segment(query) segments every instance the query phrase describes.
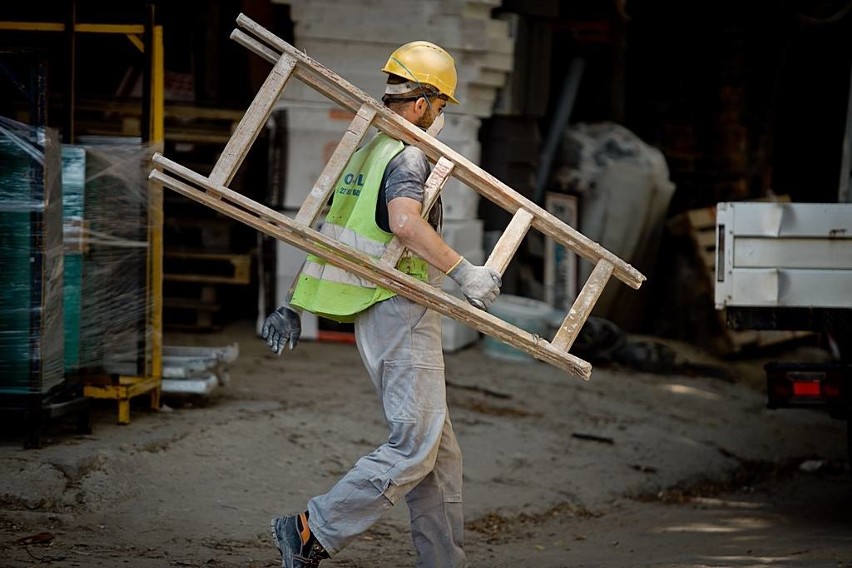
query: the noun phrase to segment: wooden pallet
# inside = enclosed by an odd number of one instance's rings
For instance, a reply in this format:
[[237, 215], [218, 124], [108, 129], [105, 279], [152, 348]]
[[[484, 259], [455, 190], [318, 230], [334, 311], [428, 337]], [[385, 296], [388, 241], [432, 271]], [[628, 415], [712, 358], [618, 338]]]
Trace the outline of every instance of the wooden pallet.
[[219, 328], [216, 322], [216, 317], [222, 306], [217, 299], [218, 285], [201, 282], [177, 282], [164, 284], [163, 313], [163, 325], [165, 329], [188, 331], [213, 331]]
[[[164, 105], [165, 141], [175, 143], [208, 144], [220, 145], [226, 143], [242, 115], [241, 111], [229, 109], [201, 107], [184, 104], [168, 103]], [[126, 136], [138, 136], [142, 130], [142, 107], [138, 102], [117, 100], [100, 100], [90, 99], [81, 101], [76, 106], [78, 113], [77, 122], [81, 131], [91, 135]]]
[[187, 298], [164, 298], [163, 306], [168, 315], [164, 319], [164, 327], [173, 330], [204, 331], [212, 331], [218, 328], [214, 320], [216, 314], [222, 307], [217, 303], [210, 303], [199, 300]]
[[[416, 302], [459, 321], [586, 381], [590, 378], [592, 365], [568, 352], [611, 276], [636, 289], [646, 279], [638, 270], [481, 169], [465, 157], [407, 121], [324, 66], [241, 14], [231, 38], [275, 65], [225, 147], [209, 176], [204, 176], [158, 154], [150, 178], [186, 196], [265, 233], [286, 242]], [[372, 126], [392, 137], [420, 148], [435, 165], [425, 187], [424, 216], [435, 201], [445, 183], [452, 175], [514, 216], [485, 263], [502, 275], [529, 230], [533, 227], [596, 265], [554, 337], [550, 341], [516, 327], [449, 294], [401, 272], [394, 268], [405, 248], [394, 238], [382, 258], [376, 259], [332, 239], [312, 228], [348, 161]], [[294, 77], [356, 115], [294, 220], [227, 188], [268, 119], [289, 78]]]
[[232, 244], [231, 231], [233, 223], [231, 219], [216, 217], [204, 217], [183, 216], [179, 217], [172, 217], [164, 221], [164, 235], [167, 253], [174, 249], [169, 247], [169, 242], [181, 242], [181, 249], [196, 250], [212, 253], [227, 253], [232, 250]]
[[[712, 290], [716, 279], [716, 207], [705, 207], [684, 212], [671, 220], [670, 227], [673, 233], [689, 238], [693, 245], [696, 257], [704, 268], [707, 288]], [[767, 347], [773, 345], [808, 336], [810, 332], [771, 330], [732, 330], [727, 325], [727, 316], [725, 310], [716, 310], [720, 327], [724, 334], [728, 353], [736, 353], [748, 349]], [[789, 201], [788, 197], [782, 196], [776, 199], [785, 202]]]
[[251, 266], [252, 256], [247, 254], [235, 254], [169, 251], [165, 251], [164, 256], [164, 280], [180, 282], [196, 282], [212, 284], [226, 284], [245, 285], [251, 282]]

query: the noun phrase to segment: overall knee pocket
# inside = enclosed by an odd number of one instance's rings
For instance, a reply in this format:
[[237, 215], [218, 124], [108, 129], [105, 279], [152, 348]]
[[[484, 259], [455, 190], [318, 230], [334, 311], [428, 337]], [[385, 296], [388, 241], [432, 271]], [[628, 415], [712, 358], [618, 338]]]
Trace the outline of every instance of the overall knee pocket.
[[383, 374], [383, 397], [385, 414], [390, 432], [387, 443], [388, 449], [395, 454], [395, 461], [382, 482], [382, 490], [387, 492], [391, 485], [404, 488], [419, 481], [432, 471], [436, 460], [447, 410], [443, 366], [413, 365], [409, 362], [386, 362]]

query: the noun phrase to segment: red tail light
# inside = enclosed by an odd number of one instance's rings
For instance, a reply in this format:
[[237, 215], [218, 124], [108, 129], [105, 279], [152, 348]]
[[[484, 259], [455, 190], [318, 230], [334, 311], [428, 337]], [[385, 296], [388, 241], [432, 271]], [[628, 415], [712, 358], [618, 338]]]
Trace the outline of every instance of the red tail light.
[[819, 404], [848, 404], [852, 395], [852, 366], [840, 364], [807, 364], [785, 363], [770, 363], [765, 366], [767, 378], [767, 391], [769, 407], [774, 408], [786, 406], [811, 406]]
[[820, 380], [796, 380], [792, 380], [793, 386], [792, 390], [795, 397], [818, 397], [821, 395]]
[[841, 383], [829, 380], [827, 380], [822, 382], [821, 386], [822, 390], [822, 396], [827, 399], [832, 400], [838, 400], [843, 398], [843, 391]]

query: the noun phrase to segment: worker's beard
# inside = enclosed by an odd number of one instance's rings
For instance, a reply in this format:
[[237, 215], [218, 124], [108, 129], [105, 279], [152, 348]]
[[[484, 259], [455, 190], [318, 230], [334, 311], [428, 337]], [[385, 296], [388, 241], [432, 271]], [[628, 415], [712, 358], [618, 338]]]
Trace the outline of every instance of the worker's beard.
[[426, 111], [415, 123], [416, 126], [426, 131], [432, 124], [435, 120], [436, 117], [430, 107]]

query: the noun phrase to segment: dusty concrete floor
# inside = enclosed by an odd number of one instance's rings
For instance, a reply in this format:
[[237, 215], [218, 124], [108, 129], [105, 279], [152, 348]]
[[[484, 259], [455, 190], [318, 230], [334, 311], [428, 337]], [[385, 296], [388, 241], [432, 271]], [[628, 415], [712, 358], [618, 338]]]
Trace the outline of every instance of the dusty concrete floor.
[[[579, 382], [544, 364], [497, 361], [476, 347], [445, 356], [451, 413], [465, 456], [466, 539], [471, 566], [852, 566], [852, 483], [845, 461], [845, 424], [811, 411], [766, 411], [758, 380], [760, 361], [729, 363], [736, 380], [680, 375], [656, 375], [598, 367], [589, 383]], [[385, 434], [373, 392], [353, 345], [306, 342], [277, 359], [255, 335], [252, 323], [238, 323], [215, 335], [167, 335], [168, 345], [223, 345], [238, 341], [241, 354], [230, 370], [231, 382], [201, 404], [185, 405], [173, 400], [160, 413], [134, 409], [131, 425], [118, 427], [112, 404], [97, 405], [94, 433], [80, 437], [70, 428], [54, 427], [44, 448], [24, 451], [18, 434], [6, 430], [0, 440], [0, 566], [266, 567], [280, 564], [266, 531], [272, 515], [302, 510], [308, 497], [326, 490], [358, 457], [380, 443]], [[405, 508], [402, 504], [347, 550], [322, 566], [414, 566]]]

